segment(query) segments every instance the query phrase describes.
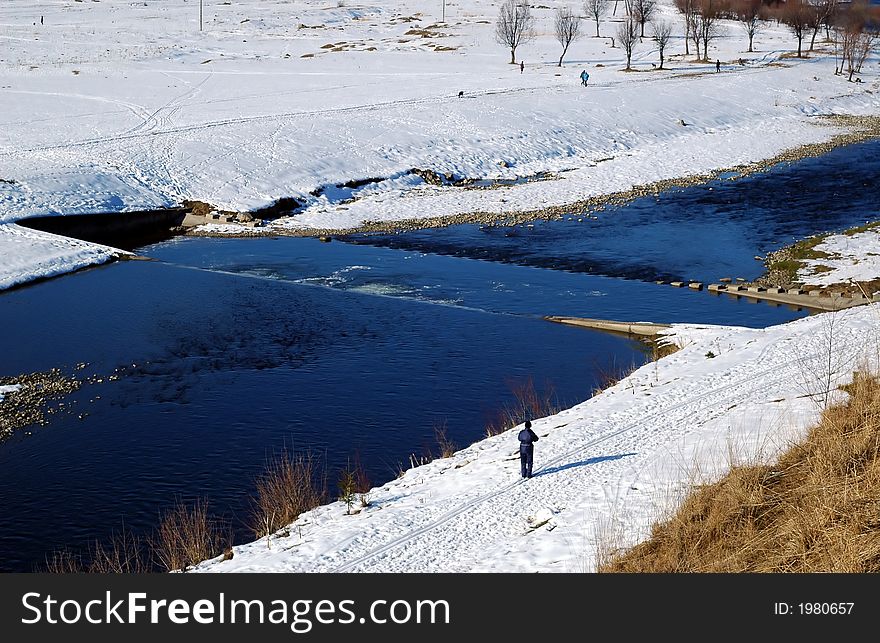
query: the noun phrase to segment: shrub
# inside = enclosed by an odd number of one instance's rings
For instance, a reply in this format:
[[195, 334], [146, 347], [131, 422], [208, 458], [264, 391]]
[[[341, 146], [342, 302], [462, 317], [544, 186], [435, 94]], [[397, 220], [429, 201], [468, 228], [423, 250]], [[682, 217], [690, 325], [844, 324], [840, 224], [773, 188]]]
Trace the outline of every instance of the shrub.
[[322, 504], [326, 496], [324, 485], [319, 480], [319, 468], [315, 458], [310, 454], [293, 455], [284, 450], [279, 454], [270, 457], [263, 472], [256, 480], [257, 494], [251, 514], [250, 526], [257, 538], [268, 536], [294, 521], [299, 515]]
[[190, 507], [178, 498], [173, 506], [162, 514], [157, 530], [149, 541], [156, 564], [167, 571], [184, 571], [189, 567], [207, 559], [216, 557], [223, 551], [228, 541], [219, 522], [209, 516], [207, 501], [198, 499]]
[[555, 392], [552, 385], [547, 384], [545, 392], [539, 393], [535, 388], [532, 378], [530, 377], [523, 381], [509, 380], [508, 385], [514, 399], [513, 403], [496, 412], [495, 416], [487, 424], [485, 433], [487, 437], [499, 434], [526, 421], [558, 413], [563, 408], [556, 399]]

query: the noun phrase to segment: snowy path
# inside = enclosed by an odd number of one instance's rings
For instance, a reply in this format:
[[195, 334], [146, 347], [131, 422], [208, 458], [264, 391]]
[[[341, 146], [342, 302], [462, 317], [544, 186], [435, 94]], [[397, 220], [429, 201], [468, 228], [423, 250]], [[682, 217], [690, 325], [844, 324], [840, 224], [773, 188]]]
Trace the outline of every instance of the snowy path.
[[[621, 422], [632, 418], [627, 414], [608, 420], [608, 426], [601, 429], [602, 435], [560, 455], [555, 455], [538, 469], [529, 484], [519, 480], [473, 500], [466, 500], [457, 508], [406, 535], [341, 565], [332, 571], [375, 571], [376, 564], [389, 571], [465, 571], [480, 562], [480, 556], [501, 547], [507, 538], [523, 531], [522, 507], [546, 506], [559, 510], [572, 505], [624, 464], [616, 461], [638, 456], [640, 452], [657, 447], [656, 438], [647, 442], [639, 428], [652, 424], [654, 436], [666, 436], [673, 427], [686, 423], [701, 425], [716, 418], [726, 410], [749, 400], [769, 382], [760, 379], [774, 374], [771, 384], [779, 384], [788, 374], [789, 363], [782, 368], [778, 367], [707, 390], [699, 395], [658, 409], [620, 427]], [[407, 560], [407, 547], [413, 546], [420, 551], [432, 551], [442, 548], [443, 542], [449, 540], [449, 531], [461, 535], [456, 550], [457, 568], [447, 568], [451, 561], [439, 560], [440, 568], [435, 568], [428, 562]], [[555, 478], [547, 478], [560, 471], [584, 468]], [[444, 533], [422, 537], [442, 526]], [[482, 511], [481, 505], [496, 500], [488, 511]], [[723, 396], [730, 389], [738, 392]]]

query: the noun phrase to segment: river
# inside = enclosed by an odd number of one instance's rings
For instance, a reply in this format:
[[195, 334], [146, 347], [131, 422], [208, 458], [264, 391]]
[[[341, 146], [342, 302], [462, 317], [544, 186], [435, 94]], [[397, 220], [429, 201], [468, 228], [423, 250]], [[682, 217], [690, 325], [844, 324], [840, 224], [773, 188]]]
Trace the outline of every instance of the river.
[[877, 217], [875, 185], [880, 184], [880, 144], [873, 142], [839, 149], [825, 156], [776, 167], [766, 173], [734, 181], [723, 179], [597, 212], [511, 228], [471, 225], [391, 235], [354, 235], [326, 243], [308, 238], [229, 239], [181, 237], [137, 248], [153, 261], [119, 262], [0, 294], [0, 376], [59, 369], [85, 380], [45, 426], [23, 429], [0, 445], [0, 487], [5, 519], [0, 526], [0, 571], [33, 571], [57, 548], [82, 549], [123, 526], [146, 534], [175, 499], [208, 498], [212, 512], [230, 521], [238, 543], [252, 536], [246, 525], [255, 481], [269, 455], [283, 448], [319, 455], [334, 490], [335, 471], [357, 458], [375, 486], [399, 474], [411, 457], [437, 451], [435, 428], [445, 426], [449, 438], [460, 448], [484, 437], [487, 425], [517, 402], [513, 391], [530, 385], [555, 406], [569, 406], [588, 398], [610, 375], [650, 359], [640, 341], [546, 322], [544, 315], [567, 315], [635, 321], [712, 323], [763, 327], [803, 316], [805, 311], [653, 283], [672, 278], [709, 282], [724, 277], [752, 279], [763, 269], [756, 257], [806, 235], [849, 227]]

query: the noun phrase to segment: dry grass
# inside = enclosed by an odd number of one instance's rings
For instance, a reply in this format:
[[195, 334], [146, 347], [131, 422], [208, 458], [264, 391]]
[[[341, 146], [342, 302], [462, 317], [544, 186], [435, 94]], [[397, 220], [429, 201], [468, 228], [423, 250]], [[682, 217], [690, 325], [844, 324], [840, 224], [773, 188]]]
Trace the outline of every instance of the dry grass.
[[54, 551], [47, 559], [43, 567], [34, 571], [57, 574], [86, 573], [115, 574], [136, 573], [149, 573], [153, 571], [147, 555], [146, 542], [124, 526], [123, 529], [112, 534], [108, 542], [102, 543], [96, 539], [85, 554], [73, 552], [67, 549]]
[[175, 505], [161, 516], [159, 527], [150, 537], [141, 537], [125, 527], [112, 533], [106, 543], [96, 540], [83, 552], [74, 552], [68, 549], [57, 550], [48, 557], [39, 572], [58, 574], [141, 574], [159, 571], [184, 571], [190, 566], [218, 555], [231, 544], [231, 534], [219, 521], [209, 516], [206, 502], [200, 500], [189, 506], [178, 500]]
[[188, 567], [221, 554], [229, 543], [228, 533], [218, 521], [209, 515], [207, 501], [197, 500], [191, 506], [178, 499], [173, 506], [162, 514], [156, 533], [150, 539], [151, 548], [157, 565], [167, 571], [185, 571]]
[[592, 395], [595, 396], [612, 387], [639, 368], [639, 366], [633, 362], [625, 365], [619, 363], [613, 358], [608, 365], [604, 366], [597, 363], [595, 369], [596, 384], [593, 389]]
[[650, 539], [628, 550], [602, 557], [597, 568], [601, 572], [736, 572], [859, 573], [880, 571], [880, 384], [877, 377], [856, 373], [851, 384], [843, 388], [850, 394], [846, 402], [827, 408], [804, 442], [793, 446], [772, 465], [736, 466], [720, 481], [695, 488], [672, 518], [654, 526]]
[[[631, 362], [627, 364], [621, 364], [613, 359], [609, 364], [604, 366], [598, 363], [594, 364], [595, 376], [597, 382], [592, 392], [593, 396], [599, 395], [636, 371], [641, 365]], [[639, 340], [644, 352], [649, 358], [649, 362], [655, 364], [655, 369], [659, 360], [680, 350], [682, 345], [663, 336], [656, 336]]]
[[435, 437], [439, 450], [439, 456], [442, 458], [448, 458], [453, 456], [457, 449], [455, 443], [449, 438], [448, 433], [447, 420], [444, 418], [434, 422], [433, 429]]
[[43, 567], [34, 571], [54, 574], [86, 573], [88, 569], [80, 555], [67, 549], [54, 551], [47, 559]]
[[321, 476], [316, 458], [309, 454], [291, 454], [284, 450], [280, 453], [268, 459], [264, 472], [256, 479], [257, 494], [251, 516], [251, 529], [257, 538], [271, 535], [294, 521], [299, 515], [324, 503], [327, 497], [326, 480]]
[[543, 393], [539, 393], [535, 388], [533, 380], [530, 376], [526, 381], [509, 381], [508, 384], [514, 399], [513, 403], [496, 412], [495, 416], [488, 421], [485, 432], [487, 438], [504, 432], [522, 423], [526, 420], [531, 420], [560, 412], [564, 407], [557, 400], [553, 386], [547, 385]]
[[91, 549], [91, 561], [88, 569], [89, 573], [117, 574], [136, 573], [148, 573], [152, 571], [149, 561], [145, 553], [145, 543], [134, 533], [123, 527], [121, 531], [114, 533], [107, 544], [96, 541]]

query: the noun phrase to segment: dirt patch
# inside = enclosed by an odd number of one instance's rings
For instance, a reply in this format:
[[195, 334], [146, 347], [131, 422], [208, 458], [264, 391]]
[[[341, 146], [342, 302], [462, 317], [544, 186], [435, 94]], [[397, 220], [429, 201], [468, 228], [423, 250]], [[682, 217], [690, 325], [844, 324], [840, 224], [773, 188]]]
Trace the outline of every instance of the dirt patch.
[[184, 200], [182, 204], [185, 208], [189, 209], [192, 213], [201, 216], [205, 216], [217, 210], [215, 207], [207, 202], [191, 200]]

